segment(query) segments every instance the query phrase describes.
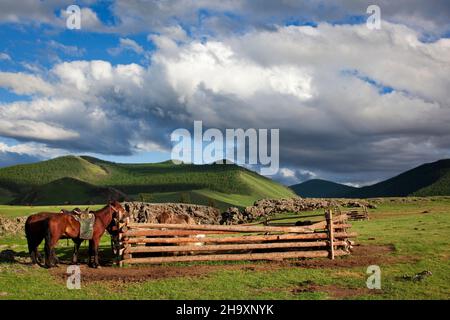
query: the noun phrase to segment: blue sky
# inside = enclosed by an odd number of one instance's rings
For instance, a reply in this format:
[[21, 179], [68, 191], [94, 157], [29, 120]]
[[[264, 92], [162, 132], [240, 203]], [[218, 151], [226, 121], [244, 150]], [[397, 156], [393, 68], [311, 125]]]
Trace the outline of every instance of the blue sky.
[[[450, 7], [447, 1], [401, 1], [394, 3], [379, 0], [382, 25], [381, 30], [369, 31], [366, 25], [368, 1], [332, 1], [324, 3], [305, 1], [184, 1], [42, 1], [26, 0], [22, 2], [6, 0], [0, 6], [0, 166], [36, 161], [66, 154], [86, 154], [117, 162], [158, 162], [170, 159], [170, 132], [177, 128], [192, 128], [193, 120], [201, 120], [209, 128], [280, 128], [281, 170], [275, 179], [290, 184], [314, 177], [359, 185], [382, 179], [419, 164], [449, 156], [450, 129], [446, 129], [449, 117], [448, 75], [450, 56]], [[81, 30], [67, 30], [64, 12], [71, 3], [81, 7]]]

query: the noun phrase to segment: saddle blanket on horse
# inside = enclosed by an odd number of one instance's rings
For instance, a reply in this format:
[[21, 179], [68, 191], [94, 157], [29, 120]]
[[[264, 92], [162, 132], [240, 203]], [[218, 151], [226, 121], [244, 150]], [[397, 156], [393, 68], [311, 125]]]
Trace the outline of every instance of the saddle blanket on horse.
[[93, 235], [95, 219], [95, 215], [92, 213], [82, 213], [73, 217], [80, 223], [80, 233], [79, 237], [84, 240], [88, 240], [92, 239]]

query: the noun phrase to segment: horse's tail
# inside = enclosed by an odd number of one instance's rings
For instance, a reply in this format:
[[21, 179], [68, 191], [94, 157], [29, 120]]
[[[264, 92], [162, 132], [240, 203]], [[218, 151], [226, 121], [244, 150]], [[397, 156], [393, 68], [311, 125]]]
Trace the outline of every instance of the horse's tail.
[[49, 254], [51, 239], [52, 239], [52, 235], [50, 225], [49, 226], [50, 219], [46, 219], [44, 223], [45, 225], [45, 244], [44, 249], [45, 247], [45, 253], [48, 254]]
[[25, 223], [25, 235], [27, 240], [27, 244], [29, 252], [32, 261], [32, 265], [38, 263], [38, 257], [39, 255], [37, 247], [39, 246], [37, 238], [36, 240], [36, 235], [33, 236], [33, 234], [31, 226], [31, 222], [32, 216], [28, 217]]
[[31, 254], [33, 244], [33, 240], [31, 228], [31, 217], [32, 216], [28, 217], [25, 223], [25, 235], [27, 240], [28, 248]]
[[30, 233], [31, 232], [30, 228], [30, 224], [31, 216], [29, 216], [26, 221], [25, 224], [25, 235], [27, 239], [31, 236]]

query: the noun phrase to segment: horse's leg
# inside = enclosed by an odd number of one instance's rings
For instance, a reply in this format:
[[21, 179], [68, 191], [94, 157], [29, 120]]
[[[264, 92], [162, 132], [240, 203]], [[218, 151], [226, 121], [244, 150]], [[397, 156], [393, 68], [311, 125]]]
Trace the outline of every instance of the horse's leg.
[[31, 260], [33, 265], [38, 264], [38, 255], [37, 246], [33, 240], [28, 238], [27, 240], [28, 248]]
[[94, 241], [94, 250], [95, 262], [95, 266], [96, 268], [100, 268], [99, 257], [98, 250], [99, 252], [99, 245], [100, 239], [96, 240], [98, 241]]
[[98, 255], [99, 241], [101, 239], [98, 239], [94, 237], [91, 241], [90, 239], [90, 247], [91, 251], [90, 255], [92, 254], [91, 258], [90, 259], [90, 264], [89, 266], [93, 268], [98, 268], [100, 267]]
[[45, 239], [45, 265], [48, 269], [49, 268], [56, 266], [59, 261], [58, 260], [56, 256], [55, 249], [55, 247], [59, 239], [60, 238], [55, 236], [57, 235], [52, 235], [52, 233], [49, 228], [48, 228]]
[[35, 245], [34, 251], [36, 260], [38, 264], [42, 264], [44, 262], [41, 253], [39, 251], [39, 247], [42, 242], [43, 241], [45, 237], [40, 235], [38, 239], [35, 239], [34, 245]]
[[78, 264], [78, 255], [80, 246], [83, 241], [82, 239], [73, 239], [74, 245], [74, 249], [72, 259], [72, 264], [74, 265]]
[[42, 238], [40, 242], [36, 238], [35, 234], [33, 234], [31, 227], [27, 221], [26, 225], [25, 226], [25, 232], [27, 240], [27, 244], [31, 260], [33, 265], [37, 264], [39, 263], [38, 256], [39, 255], [38, 248], [39, 245], [42, 240]]
[[94, 261], [95, 261], [94, 257], [93, 240], [89, 240], [89, 250], [88, 248], [89, 254], [89, 259], [88, 266], [90, 267], [94, 267]]

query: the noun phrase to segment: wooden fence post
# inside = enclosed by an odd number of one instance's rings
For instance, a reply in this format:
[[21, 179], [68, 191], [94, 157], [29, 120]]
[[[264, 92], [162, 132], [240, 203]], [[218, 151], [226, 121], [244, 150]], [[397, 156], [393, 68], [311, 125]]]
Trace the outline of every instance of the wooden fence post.
[[332, 213], [332, 209], [329, 209], [326, 214], [327, 228], [328, 229], [329, 243], [330, 248], [329, 251], [329, 258], [333, 260], [334, 260], [335, 256], [334, 249], [334, 230]]
[[[119, 228], [119, 238], [120, 246], [116, 256], [120, 266], [143, 263], [161, 263], [207, 261], [267, 260], [275, 260], [291, 258], [304, 258], [327, 257], [331, 259], [348, 254], [348, 239], [356, 236], [356, 233], [349, 233], [345, 230], [352, 225], [347, 224], [347, 214], [339, 214], [339, 210], [330, 208], [321, 214], [321, 220], [309, 226], [282, 227], [278, 226], [244, 225], [225, 226], [221, 225], [188, 225], [141, 223], [126, 223]], [[160, 255], [164, 252], [182, 252], [182, 255]], [[254, 252], [248, 253], [248, 250], [264, 250], [264, 252]], [[200, 239], [194, 236], [199, 234], [204, 236]], [[269, 218], [266, 224], [270, 224]]]

